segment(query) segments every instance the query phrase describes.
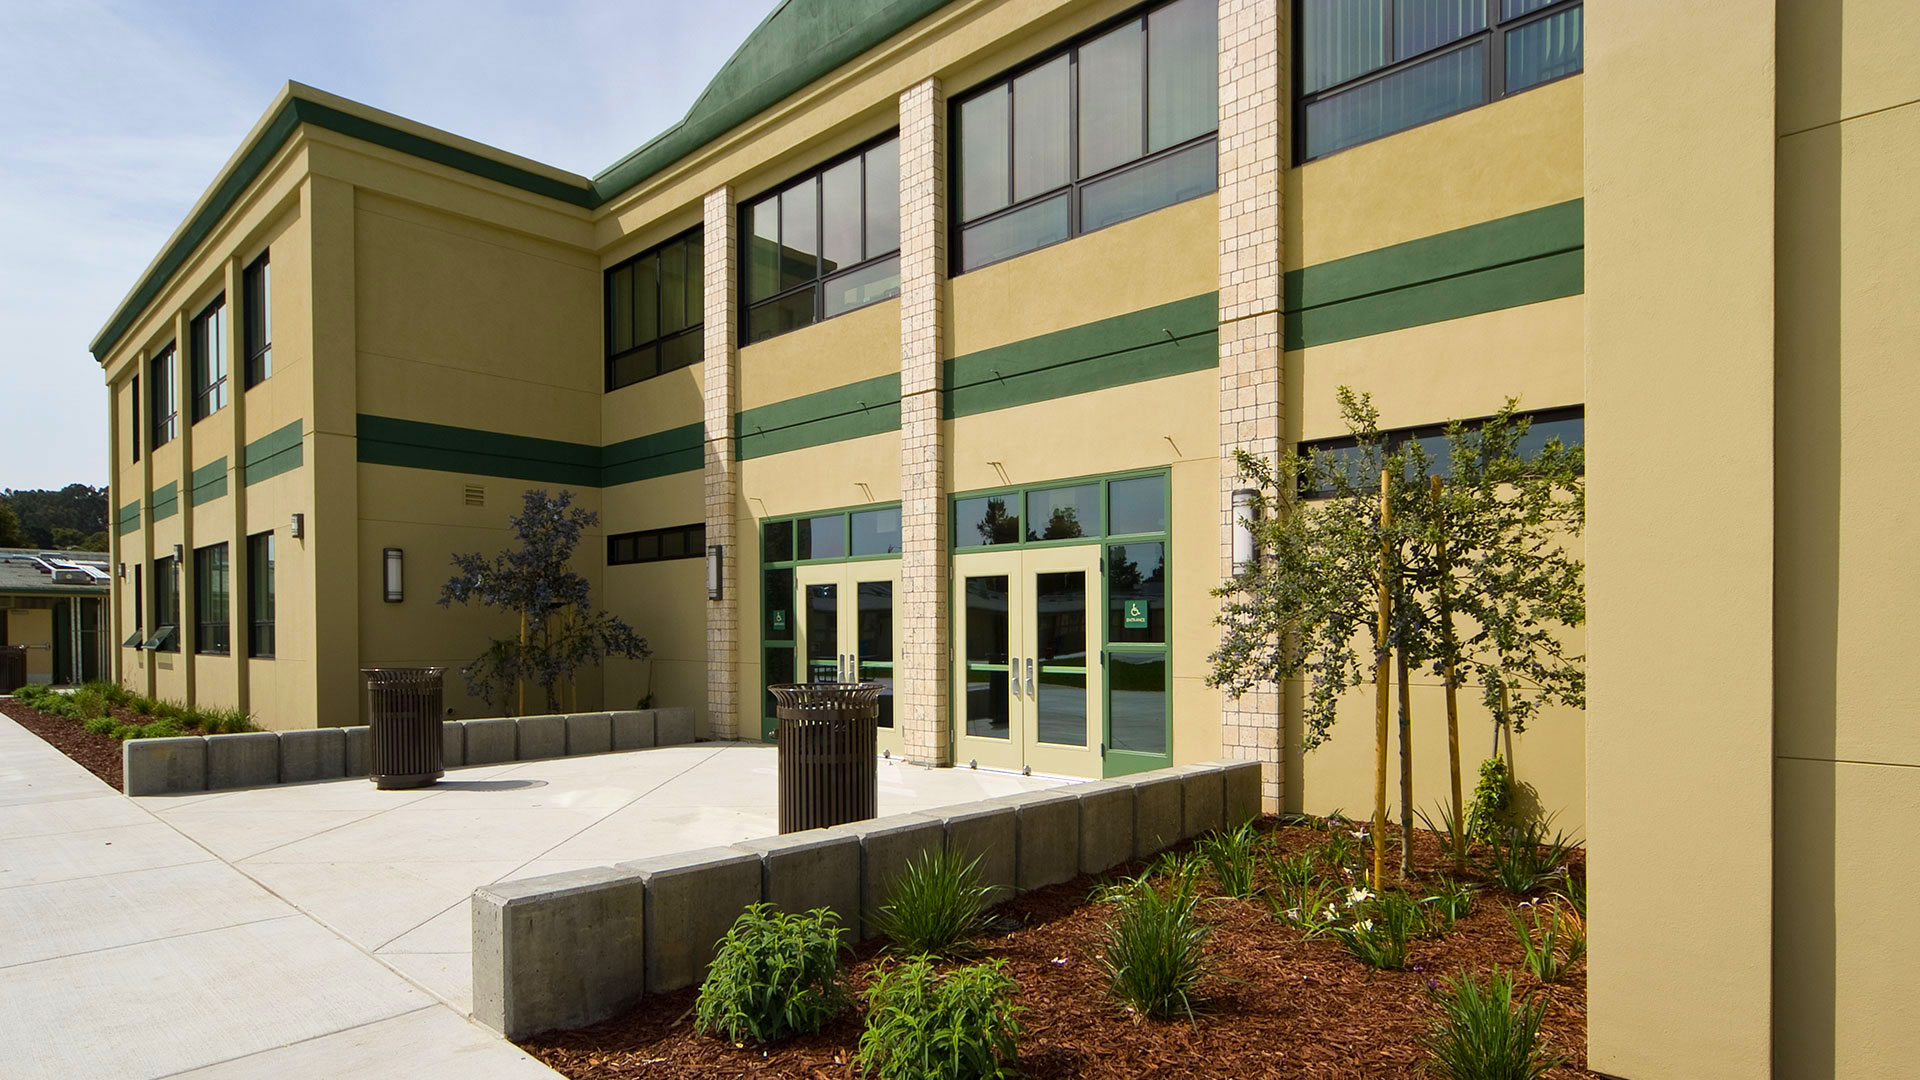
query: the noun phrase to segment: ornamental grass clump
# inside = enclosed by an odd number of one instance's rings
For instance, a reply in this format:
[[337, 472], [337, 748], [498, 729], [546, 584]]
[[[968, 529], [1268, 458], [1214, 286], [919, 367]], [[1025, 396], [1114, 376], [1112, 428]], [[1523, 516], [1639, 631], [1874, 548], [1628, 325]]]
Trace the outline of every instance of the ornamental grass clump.
[[1489, 876], [1514, 895], [1525, 896], [1564, 876], [1576, 845], [1558, 830], [1549, 839], [1546, 821], [1535, 821], [1525, 825], [1496, 831], [1491, 840], [1486, 868]]
[[1556, 902], [1535, 903], [1525, 902], [1508, 916], [1520, 944], [1526, 969], [1542, 983], [1557, 983], [1584, 957], [1586, 949], [1585, 921], [1570, 906], [1564, 909]]
[[1442, 876], [1438, 886], [1422, 902], [1428, 906], [1436, 933], [1450, 932], [1458, 921], [1471, 913], [1475, 889], [1471, 885]]
[[875, 915], [874, 926], [891, 941], [896, 951], [910, 955], [957, 956], [971, 950], [971, 940], [986, 928], [990, 903], [997, 888], [980, 882], [978, 857], [968, 860], [952, 849], [939, 847], [910, 860], [891, 886], [886, 902]]
[[1214, 832], [1196, 845], [1196, 853], [1210, 869], [1215, 881], [1224, 895], [1244, 899], [1252, 898], [1255, 891], [1255, 874], [1260, 848], [1260, 835], [1249, 821], [1231, 832]]
[[866, 990], [867, 1018], [857, 1052], [862, 1073], [877, 1080], [998, 1080], [1012, 1076], [1021, 1030], [1014, 998], [1019, 988], [1000, 960], [939, 973], [928, 957], [917, 957], [877, 973]]
[[1108, 977], [1111, 994], [1132, 1011], [1162, 1020], [1180, 1015], [1193, 1019], [1198, 985], [1214, 966], [1205, 946], [1212, 929], [1197, 917], [1197, 901], [1191, 876], [1179, 876], [1164, 888], [1143, 877], [1115, 894], [1116, 910], [1099, 963]]
[[1426, 934], [1427, 917], [1420, 903], [1400, 890], [1377, 895], [1362, 886], [1351, 891], [1346, 900], [1348, 919], [1329, 930], [1351, 954], [1375, 969], [1400, 970], [1406, 967], [1409, 942]]
[[1537, 1080], [1561, 1062], [1546, 1053], [1539, 1036], [1545, 1013], [1545, 1000], [1527, 995], [1515, 1002], [1512, 976], [1496, 968], [1484, 983], [1465, 971], [1428, 992], [1442, 1011], [1442, 1018], [1432, 1023], [1423, 1044], [1430, 1056], [1429, 1067], [1445, 1080]]
[[816, 1033], [843, 1010], [848, 1000], [839, 965], [844, 931], [833, 912], [819, 908], [802, 915], [777, 912], [765, 903], [750, 904], [721, 941], [697, 1000], [696, 1030], [739, 1044], [773, 1042], [793, 1035]]

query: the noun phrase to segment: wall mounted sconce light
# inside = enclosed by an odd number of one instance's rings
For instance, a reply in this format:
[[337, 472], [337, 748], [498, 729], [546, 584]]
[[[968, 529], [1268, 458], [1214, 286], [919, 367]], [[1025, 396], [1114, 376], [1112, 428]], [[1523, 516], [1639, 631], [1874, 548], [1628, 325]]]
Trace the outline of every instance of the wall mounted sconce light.
[[123, 580], [127, 577], [127, 572], [126, 563], [122, 562], [117, 565], [117, 577]]
[[299, 539], [303, 538], [304, 532], [304, 514], [300, 513], [292, 513], [290, 521], [290, 535], [295, 539]]
[[724, 554], [722, 545], [709, 545], [707, 552], [707, 583], [708, 599], [716, 601], [722, 599], [722, 573]]
[[183, 557], [184, 553], [183, 545], [177, 543], [172, 546], [172, 556], [175, 562], [176, 572]]
[[1255, 513], [1254, 504], [1258, 493], [1252, 489], [1236, 489], [1232, 494], [1232, 508], [1234, 516], [1233, 551], [1232, 571], [1235, 576], [1243, 574], [1252, 565], [1255, 555], [1255, 547], [1252, 523]]
[[404, 600], [404, 561], [403, 550], [399, 548], [389, 547], [384, 549], [384, 600], [389, 603], [398, 603]]

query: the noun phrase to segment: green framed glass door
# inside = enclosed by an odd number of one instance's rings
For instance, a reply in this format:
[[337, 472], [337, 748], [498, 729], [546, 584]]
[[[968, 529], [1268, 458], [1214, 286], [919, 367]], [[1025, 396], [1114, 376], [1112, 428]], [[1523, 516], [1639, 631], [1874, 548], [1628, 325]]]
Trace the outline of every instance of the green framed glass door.
[[1026, 764], [1035, 770], [1056, 775], [1098, 777], [1102, 772], [1100, 745], [1105, 731], [1100, 671], [1101, 633], [1098, 618], [1101, 590], [1100, 547], [1084, 546], [1028, 549], [1022, 553], [1024, 594], [1023, 627], [1026, 728]]
[[952, 632], [954, 639], [953, 691], [955, 762], [1017, 771], [1026, 765], [1022, 686], [1015, 663], [1020, 654], [1018, 635], [1023, 622], [1016, 617], [1022, 580], [1020, 551], [960, 555], [955, 558]]

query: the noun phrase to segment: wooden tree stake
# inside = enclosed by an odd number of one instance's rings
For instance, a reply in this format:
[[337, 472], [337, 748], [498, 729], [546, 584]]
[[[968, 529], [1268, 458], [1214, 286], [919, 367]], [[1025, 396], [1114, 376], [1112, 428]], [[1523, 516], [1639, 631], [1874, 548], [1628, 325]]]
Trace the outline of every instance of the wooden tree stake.
[[1407, 658], [1403, 646], [1396, 650], [1398, 687], [1398, 728], [1400, 745], [1401, 821], [1400, 825], [1402, 846], [1400, 873], [1403, 882], [1413, 874], [1412, 857], [1414, 811], [1413, 788], [1413, 755], [1410, 720], [1410, 693]]
[[1391, 523], [1389, 472], [1383, 469], [1380, 479], [1380, 520], [1382, 535], [1379, 559], [1378, 618], [1376, 633], [1376, 777], [1373, 831], [1373, 884], [1376, 891], [1384, 889], [1384, 860], [1386, 821], [1387, 766], [1391, 683], [1389, 642], [1391, 621], [1391, 547], [1386, 532]]

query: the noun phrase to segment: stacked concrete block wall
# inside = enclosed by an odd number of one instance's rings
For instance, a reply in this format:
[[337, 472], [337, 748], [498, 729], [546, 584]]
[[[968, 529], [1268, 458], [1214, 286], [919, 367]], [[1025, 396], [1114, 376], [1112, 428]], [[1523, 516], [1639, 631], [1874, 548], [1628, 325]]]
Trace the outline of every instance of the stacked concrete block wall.
[[[129, 795], [163, 795], [369, 776], [368, 727], [354, 727], [130, 740], [123, 744], [123, 791]], [[682, 708], [444, 722], [442, 729], [443, 765], [451, 768], [689, 744], [694, 741], [694, 711]]]
[[[1187, 827], [1233, 828], [1261, 814], [1262, 780], [1259, 761], [1222, 761], [1008, 796], [620, 864], [615, 867], [491, 885], [473, 893], [475, 1018], [510, 1037], [585, 1026], [631, 1009], [640, 991], [658, 993], [699, 984], [719, 942], [744, 908], [760, 901], [792, 913], [827, 907], [855, 936], [871, 936], [890, 885], [911, 860], [944, 847], [979, 856], [988, 882], [1005, 886], [1002, 897], [1113, 869], [1127, 861], [1151, 856], [1192, 836]], [[596, 949], [594, 919], [606, 920], [608, 948]]]

